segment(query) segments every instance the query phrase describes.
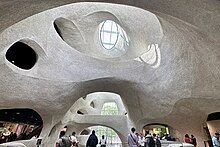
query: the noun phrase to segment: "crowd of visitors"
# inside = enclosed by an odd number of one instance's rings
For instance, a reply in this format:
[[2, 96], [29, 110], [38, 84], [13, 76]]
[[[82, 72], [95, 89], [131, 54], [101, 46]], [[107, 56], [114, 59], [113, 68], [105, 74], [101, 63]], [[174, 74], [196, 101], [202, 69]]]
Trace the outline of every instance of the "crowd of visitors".
[[23, 140], [27, 138], [25, 137], [23, 137], [21, 133], [18, 137], [16, 133], [11, 132], [10, 135], [5, 135], [4, 133], [0, 133], [0, 144], [3, 143], [9, 142], [17, 140]]
[[75, 137], [76, 133], [75, 132], [71, 133], [73, 134], [69, 136], [65, 135], [66, 134], [66, 130], [65, 132], [64, 130], [60, 132], [59, 138], [56, 144], [56, 147], [78, 147], [78, 142], [76, 136]]
[[134, 132], [136, 131], [135, 128], [131, 128], [131, 133], [128, 134], [128, 146], [131, 147], [161, 147], [161, 143], [159, 137], [155, 134], [153, 134], [153, 136], [148, 132], [150, 131], [146, 131], [145, 134], [141, 133], [139, 134]]
[[[73, 134], [69, 136], [65, 135], [66, 131], [64, 131], [64, 130], [60, 132], [59, 138], [56, 144], [56, 147], [78, 147], [78, 145], [79, 141], [77, 141], [76, 134], [75, 132], [71, 133]], [[106, 144], [107, 142], [104, 135], [102, 135], [102, 139], [101, 137], [100, 142], [98, 142], [98, 138], [95, 133], [95, 130], [93, 130], [91, 135], [89, 137], [86, 143], [86, 147], [96, 147], [98, 143], [99, 143], [101, 147], [106, 147]]]
[[[131, 147], [161, 147], [161, 141], [159, 140], [174, 141], [175, 141], [175, 138], [172, 138], [170, 135], [166, 134], [163, 137], [155, 134], [150, 135], [149, 131], [146, 131], [145, 134], [141, 133], [139, 134], [134, 132], [136, 131], [135, 128], [131, 128], [131, 133], [128, 134], [128, 146]], [[192, 144], [196, 147], [197, 144], [196, 139], [193, 135], [191, 135], [191, 139], [187, 133], [185, 136], [185, 142], [188, 143]]]
[[193, 146], [196, 147], [197, 146], [197, 142], [195, 136], [194, 138], [194, 134], [193, 136], [192, 134], [190, 138], [188, 134], [185, 134], [185, 142], [191, 144], [195, 145]]

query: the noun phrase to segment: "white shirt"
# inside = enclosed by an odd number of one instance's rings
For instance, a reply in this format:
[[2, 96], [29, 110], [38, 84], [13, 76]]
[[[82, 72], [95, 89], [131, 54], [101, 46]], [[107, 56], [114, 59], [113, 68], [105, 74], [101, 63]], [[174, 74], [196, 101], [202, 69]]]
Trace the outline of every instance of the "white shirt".
[[106, 143], [106, 139], [100, 139], [100, 143], [101, 145], [105, 145]]
[[70, 141], [73, 142], [74, 142], [78, 143], [77, 138], [75, 136], [71, 135], [70, 137]]

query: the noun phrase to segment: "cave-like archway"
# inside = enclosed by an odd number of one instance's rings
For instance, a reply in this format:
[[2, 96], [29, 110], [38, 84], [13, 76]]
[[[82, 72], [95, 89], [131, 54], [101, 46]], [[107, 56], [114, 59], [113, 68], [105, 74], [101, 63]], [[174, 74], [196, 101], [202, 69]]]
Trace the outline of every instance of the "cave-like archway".
[[[107, 145], [116, 146], [118, 146], [122, 144], [122, 142], [117, 132], [114, 130], [108, 127], [102, 126], [96, 125], [98, 126], [92, 126], [87, 128], [83, 130], [81, 131], [83, 132], [79, 133], [84, 135], [80, 135], [81, 139], [82, 140], [86, 141], [88, 137], [91, 133], [94, 129], [95, 130], [95, 134], [97, 135], [99, 142], [103, 134], [105, 137]], [[81, 142], [81, 144], [85, 144], [87, 142]], [[86, 129], [86, 131], [87, 134], [84, 134]], [[82, 139], [83, 138], [85, 139]]]
[[214, 135], [217, 131], [219, 134], [220, 126], [220, 112], [215, 112], [213, 113], [212, 113], [208, 115], [206, 124], [204, 124], [203, 129], [204, 127], [204, 131], [208, 139], [211, 139], [211, 136], [215, 136]]
[[174, 140], [173, 133], [171, 133], [172, 131], [171, 132], [169, 131], [173, 129], [169, 126], [165, 124], [155, 123], [151, 123], [153, 124], [148, 124], [143, 127], [142, 131], [145, 135], [146, 131], [149, 131], [150, 134], [155, 134], [161, 138], [162, 139], [167, 133], [170, 137], [170, 141], [173, 140]]
[[19, 109], [1, 109], [0, 112], [0, 131], [3, 136], [4, 140], [1, 142], [3, 143], [18, 140], [25, 140], [30, 139], [34, 136], [39, 136], [41, 132], [43, 125], [43, 121], [40, 115], [35, 111], [31, 109], [26, 108], [22, 109], [18, 108]]

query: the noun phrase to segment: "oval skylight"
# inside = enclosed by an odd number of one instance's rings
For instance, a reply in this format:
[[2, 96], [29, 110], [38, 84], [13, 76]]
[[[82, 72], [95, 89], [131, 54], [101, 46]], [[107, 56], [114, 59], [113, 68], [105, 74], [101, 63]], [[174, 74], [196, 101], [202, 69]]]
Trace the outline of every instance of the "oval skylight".
[[101, 24], [100, 35], [101, 42], [104, 48], [110, 50], [108, 49], [112, 49], [115, 45], [117, 42], [119, 34], [119, 28], [120, 26], [118, 25], [113, 21], [108, 20], [106, 21]]
[[[107, 21], [102, 22], [99, 27], [99, 36], [100, 42], [103, 48], [109, 52], [105, 54], [107, 54], [113, 57], [117, 57], [122, 55], [125, 53], [126, 53], [127, 48], [129, 45], [129, 41], [128, 37], [126, 33], [121, 26], [114, 22], [115, 21], [109, 20], [105, 20]], [[110, 52], [111, 50], [111, 54]]]

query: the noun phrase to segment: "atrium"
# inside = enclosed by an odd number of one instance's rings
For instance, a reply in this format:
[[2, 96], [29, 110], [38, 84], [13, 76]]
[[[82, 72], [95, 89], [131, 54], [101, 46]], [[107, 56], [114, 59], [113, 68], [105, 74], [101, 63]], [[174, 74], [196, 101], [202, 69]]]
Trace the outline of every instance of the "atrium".
[[180, 142], [184, 142], [184, 134], [193, 134], [196, 138], [199, 147], [205, 146], [213, 135], [220, 130], [220, 13], [220, 0], [214, 0], [113, 0], [20, 0], [0, 0], [0, 7], [0, 123], [0, 134], [7, 137], [11, 132], [21, 139], [11, 142], [0, 142], [0, 146], [35, 147], [37, 142], [43, 147], [55, 147], [61, 129], [70, 135], [75, 130], [80, 146], [84, 146], [91, 131], [95, 129], [99, 138], [107, 132], [109, 143], [127, 147], [127, 137], [132, 127], [135, 127], [138, 133], [150, 130], [159, 134], [169, 134]]

